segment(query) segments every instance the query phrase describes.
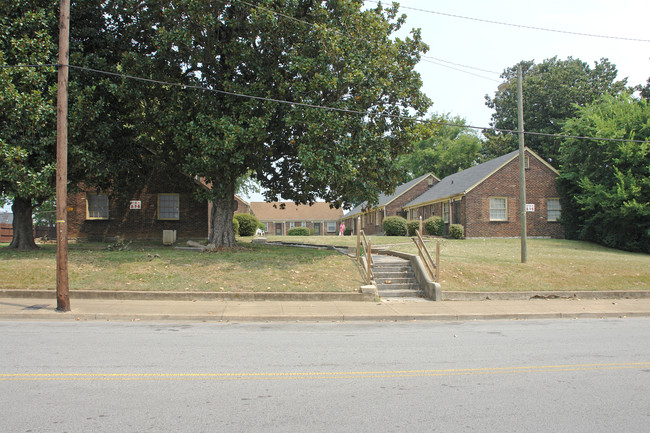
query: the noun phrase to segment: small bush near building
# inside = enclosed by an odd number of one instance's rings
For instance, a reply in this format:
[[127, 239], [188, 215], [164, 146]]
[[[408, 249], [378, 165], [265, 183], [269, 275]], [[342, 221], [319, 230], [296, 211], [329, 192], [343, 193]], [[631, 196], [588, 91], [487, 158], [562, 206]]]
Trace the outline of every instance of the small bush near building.
[[262, 230], [264, 233], [266, 230], [266, 225], [264, 223], [260, 222], [258, 225], [258, 229]]
[[259, 220], [254, 216], [249, 214], [240, 213], [234, 215], [233, 219], [237, 220], [239, 224], [239, 236], [254, 236], [256, 232], [257, 228], [259, 224]]
[[352, 234], [352, 229], [350, 228], [346, 228], [343, 235], [348, 236]]
[[407, 222], [404, 218], [396, 216], [392, 216], [384, 219], [382, 226], [384, 232], [386, 236], [407, 236]]
[[464, 237], [464, 228], [462, 225], [458, 224], [451, 224], [449, 227], [449, 236], [454, 239], [463, 239]]
[[309, 236], [310, 232], [309, 228], [305, 227], [295, 227], [288, 230], [288, 235], [291, 236]]
[[239, 222], [237, 219], [233, 217], [233, 227], [234, 233], [235, 235], [239, 235]]
[[433, 216], [423, 221], [424, 230], [428, 235], [435, 236], [442, 236], [444, 233], [444, 223], [443, 219], [439, 216]]
[[408, 235], [409, 236], [415, 236], [416, 234], [416, 230], [419, 230], [419, 222], [418, 220], [414, 220], [412, 221], [408, 221], [407, 225]]

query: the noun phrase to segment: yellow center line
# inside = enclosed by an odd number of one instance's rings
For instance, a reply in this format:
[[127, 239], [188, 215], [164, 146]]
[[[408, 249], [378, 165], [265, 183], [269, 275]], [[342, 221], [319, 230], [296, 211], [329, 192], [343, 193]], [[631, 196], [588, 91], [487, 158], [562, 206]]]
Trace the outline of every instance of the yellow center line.
[[398, 377], [419, 377], [442, 376], [473, 375], [505, 374], [605, 370], [636, 369], [650, 366], [650, 362], [631, 363], [586, 364], [564, 365], [527, 366], [449, 369], [378, 371], [310, 372], [278, 373], [4, 373], [0, 373], [0, 381], [62, 381], [85, 380], [249, 380], [323, 379], [377, 378]]

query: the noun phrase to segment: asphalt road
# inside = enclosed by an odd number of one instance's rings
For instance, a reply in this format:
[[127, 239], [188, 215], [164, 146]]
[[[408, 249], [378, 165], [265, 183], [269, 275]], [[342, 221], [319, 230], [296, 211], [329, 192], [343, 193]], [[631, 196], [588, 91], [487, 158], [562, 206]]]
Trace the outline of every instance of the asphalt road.
[[587, 320], [575, 320], [396, 323], [180, 324], [77, 322], [0, 322], [0, 430], [10, 432], [450, 432], [650, 432], [650, 319]]

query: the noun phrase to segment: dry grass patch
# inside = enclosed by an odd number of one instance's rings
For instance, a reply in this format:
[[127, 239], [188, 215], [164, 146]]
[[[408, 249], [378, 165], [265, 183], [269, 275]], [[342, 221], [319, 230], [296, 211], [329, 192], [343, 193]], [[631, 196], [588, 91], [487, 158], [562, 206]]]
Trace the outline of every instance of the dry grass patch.
[[[105, 245], [95, 244], [70, 245], [69, 273], [71, 289], [99, 290], [176, 291], [316, 291], [340, 292], [356, 291], [362, 282], [355, 263], [343, 255], [330, 251], [260, 245], [249, 245], [216, 253], [203, 253], [142, 245], [132, 246], [127, 251], [106, 251]], [[54, 289], [56, 285], [55, 245], [45, 245], [38, 252], [18, 253], [0, 247], [0, 272], [3, 276], [0, 287], [5, 288], [36, 289]]]
[[[526, 264], [520, 263], [520, 239], [484, 239], [450, 240], [441, 240], [441, 282], [443, 290], [488, 291], [534, 291], [637, 290], [650, 290], [650, 256], [619, 251], [584, 242], [544, 239], [528, 239], [528, 259]], [[394, 249], [415, 254], [415, 247], [403, 246]], [[428, 243], [431, 252], [435, 251], [435, 240]]]

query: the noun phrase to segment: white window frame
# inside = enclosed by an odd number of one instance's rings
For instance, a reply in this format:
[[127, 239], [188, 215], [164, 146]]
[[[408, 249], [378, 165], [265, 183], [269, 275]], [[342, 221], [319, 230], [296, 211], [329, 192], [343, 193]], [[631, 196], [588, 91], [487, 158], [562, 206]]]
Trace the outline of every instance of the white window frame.
[[450, 203], [448, 202], [443, 202], [443, 219], [444, 223], [448, 224], [450, 219]]
[[172, 221], [180, 219], [180, 198], [178, 193], [162, 193], [157, 195], [157, 220], [167, 220]]
[[86, 220], [109, 220], [109, 202], [107, 194], [95, 193], [86, 193]]
[[[508, 221], [508, 197], [489, 197], [489, 221]], [[503, 217], [501, 217], [500, 213], [503, 213]], [[503, 202], [503, 206], [499, 205]]]
[[336, 233], [337, 231], [337, 225], [335, 221], [327, 221], [327, 233]]
[[[547, 198], [547, 222], [558, 222], [561, 217], [561, 206], [559, 198]], [[551, 203], [555, 203], [552, 206]]]

